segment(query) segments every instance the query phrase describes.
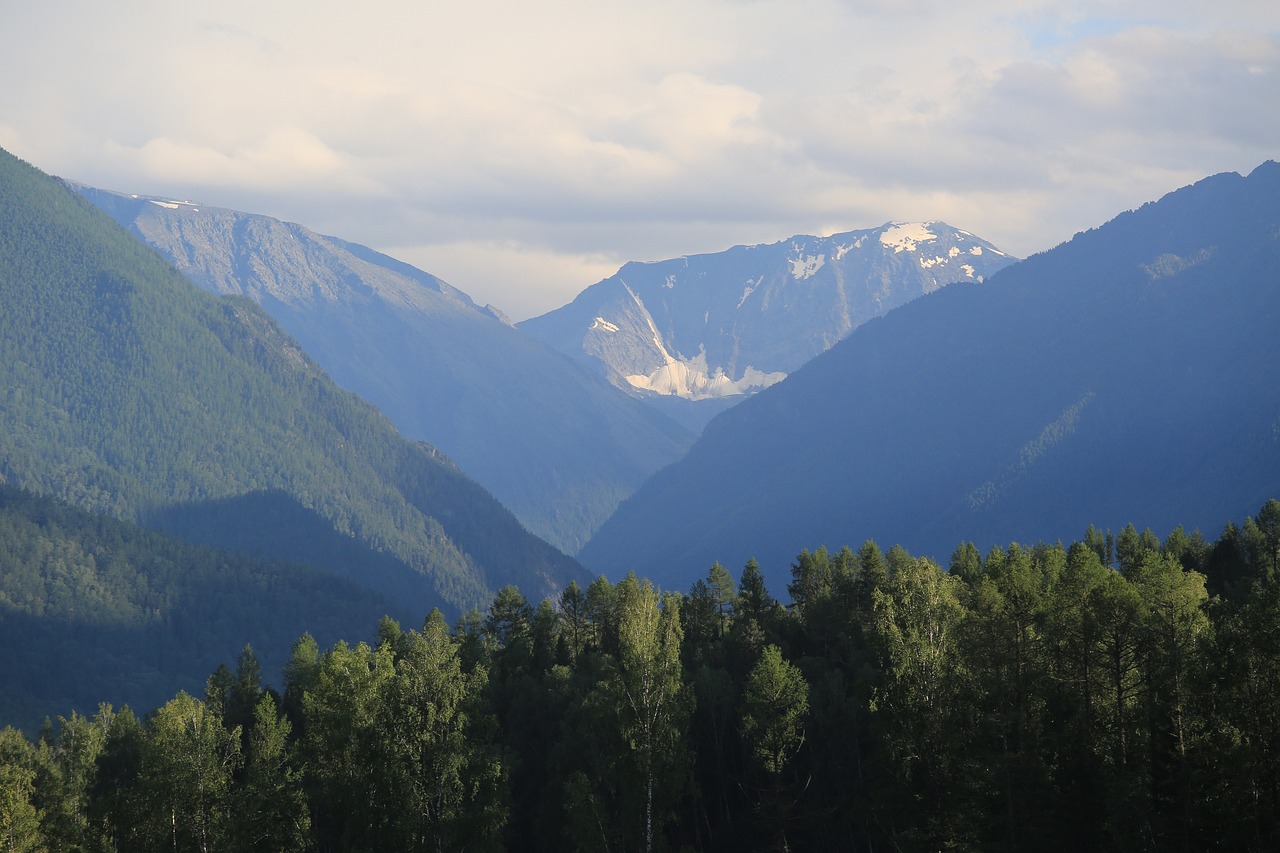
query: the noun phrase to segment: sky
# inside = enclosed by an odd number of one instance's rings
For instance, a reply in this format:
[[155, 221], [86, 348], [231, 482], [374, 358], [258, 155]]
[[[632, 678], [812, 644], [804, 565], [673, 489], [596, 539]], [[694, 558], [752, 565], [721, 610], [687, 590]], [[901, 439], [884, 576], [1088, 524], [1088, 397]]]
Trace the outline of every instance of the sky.
[[809, 234], [825, 235], [898, 221], [945, 220], [1021, 257], [1051, 248], [1077, 233], [1210, 174], [1248, 171], [1280, 154], [1280, 4], [1263, 0], [1076, 0], [1065, 2], [902, 0], [468, 0], [373, 0], [360, 4], [327, 0], [156, 0], [4, 0], [0, 38], [0, 146], [47, 172], [105, 189], [183, 199], [277, 217], [374, 248], [420, 267], [519, 320], [555, 309], [629, 260], [656, 260]]

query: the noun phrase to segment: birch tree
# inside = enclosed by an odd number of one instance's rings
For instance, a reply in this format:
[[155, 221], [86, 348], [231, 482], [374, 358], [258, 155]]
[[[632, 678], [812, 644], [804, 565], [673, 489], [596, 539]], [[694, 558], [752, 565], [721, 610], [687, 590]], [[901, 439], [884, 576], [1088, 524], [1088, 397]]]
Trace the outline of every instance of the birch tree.
[[618, 585], [620, 611], [617, 661], [609, 679], [621, 727], [643, 795], [642, 846], [646, 853], [653, 850], [655, 831], [663, 822], [665, 805], [673, 799], [685, 781], [687, 758], [683, 735], [690, 712], [680, 657], [682, 633], [679, 610], [681, 597], [674, 594], [660, 595], [647, 580], [641, 585], [632, 574]]

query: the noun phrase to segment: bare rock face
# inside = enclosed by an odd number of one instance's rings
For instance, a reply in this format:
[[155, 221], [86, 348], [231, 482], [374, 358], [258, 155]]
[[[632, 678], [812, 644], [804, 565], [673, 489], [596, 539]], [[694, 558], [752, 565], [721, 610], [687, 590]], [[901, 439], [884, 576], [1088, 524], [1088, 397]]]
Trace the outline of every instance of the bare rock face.
[[941, 222], [888, 223], [878, 228], [823, 237], [797, 236], [771, 245], [739, 246], [723, 252], [648, 263], [628, 263], [613, 276], [589, 288], [567, 306], [520, 324], [521, 329], [602, 372], [615, 385], [645, 398], [672, 397], [701, 401], [749, 395], [776, 383], [867, 321], [897, 306], [956, 281], [980, 281], [1016, 260], [982, 239]]
[[213, 293], [241, 295], [262, 305], [338, 383], [378, 406], [406, 436], [431, 442], [514, 512], [528, 529], [570, 554], [576, 551], [622, 500], [650, 474], [679, 457], [694, 439], [686, 430], [515, 327], [496, 309], [477, 306], [466, 294], [432, 275], [367, 248], [268, 217], [173, 200], [124, 195], [77, 186], [83, 195], [160, 252], [195, 283]]

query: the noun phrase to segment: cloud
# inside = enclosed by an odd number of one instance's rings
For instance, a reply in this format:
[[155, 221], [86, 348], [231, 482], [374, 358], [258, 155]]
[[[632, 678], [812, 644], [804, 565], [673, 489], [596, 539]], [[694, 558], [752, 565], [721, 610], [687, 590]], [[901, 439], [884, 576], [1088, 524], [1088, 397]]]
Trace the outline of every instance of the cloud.
[[285, 125], [271, 129], [260, 139], [235, 144], [226, 150], [219, 150], [207, 144], [164, 137], [154, 138], [135, 148], [108, 140], [104, 145], [107, 155], [117, 160], [122, 172], [146, 175], [149, 179], [163, 183], [233, 188], [251, 188], [259, 192], [304, 192], [323, 185], [327, 192], [385, 195], [387, 188], [349, 168], [344, 156], [304, 129]]
[[532, 5], [500, 0], [438, 5], [384, 0], [359, 8], [332, 0], [230, 0], [216, 5], [68, 2], [17, 5], [0, 34], [0, 71], [17, 84], [0, 89], [0, 144], [49, 171], [111, 189], [178, 196], [274, 215], [396, 253], [514, 315], [549, 310], [627, 259], [654, 259], [813, 232], [870, 227], [890, 219], [947, 219], [1019, 255], [1048, 248], [1079, 230], [1214, 171], [1248, 169], [1280, 151], [1280, 8], [1248, 0], [1049, 3], [1045, 0], [986, 0], [978, 4], [868, 0], [554, 0]]
[[586, 286], [612, 274], [625, 259], [587, 254], [573, 254], [510, 240], [460, 240], [462, 241], [391, 247], [389, 254], [427, 270], [448, 282], [464, 276], [472, 283], [468, 293], [479, 305], [493, 304], [516, 321], [540, 314], [570, 301]]

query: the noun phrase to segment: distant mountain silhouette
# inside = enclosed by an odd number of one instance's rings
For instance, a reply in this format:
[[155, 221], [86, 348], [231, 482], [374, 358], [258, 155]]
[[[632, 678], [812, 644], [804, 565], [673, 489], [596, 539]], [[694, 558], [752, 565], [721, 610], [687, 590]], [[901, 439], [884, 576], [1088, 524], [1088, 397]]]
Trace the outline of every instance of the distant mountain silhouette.
[[286, 496], [353, 546], [343, 574], [423, 615], [435, 605], [451, 613], [488, 603], [497, 588], [515, 582], [534, 596], [555, 591], [581, 572], [578, 565], [526, 531], [514, 516], [431, 447], [406, 441], [377, 410], [337, 386], [270, 317], [245, 298], [217, 298], [196, 288], [170, 265], [62, 183], [0, 151], [0, 418], [0, 479], [89, 510], [140, 521], [166, 516], [170, 532], [201, 531], [201, 539], [220, 546], [256, 540], [270, 557], [292, 557], [264, 545], [287, 540], [269, 514], [240, 513], [236, 530], [201, 521], [200, 508], [220, 512], [224, 502], [262, 491]]
[[580, 365], [510, 326], [495, 309], [477, 307], [468, 296], [437, 278], [376, 251], [272, 218], [168, 199], [128, 196], [73, 184], [83, 195], [164, 255], [195, 283], [213, 293], [242, 295], [262, 305], [338, 383], [377, 405], [406, 436], [431, 442], [503, 502], [532, 531], [572, 554], [592, 532], [647, 476], [682, 455], [694, 437], [666, 417], [626, 395]]
[[647, 263], [628, 263], [615, 274], [583, 291], [571, 304], [520, 324], [520, 328], [607, 376], [609, 380], [698, 430], [716, 413], [782, 378], [837, 342], [859, 325], [917, 297], [957, 281], [979, 281], [1015, 261], [981, 238], [941, 222], [897, 223], [825, 237], [797, 236], [769, 245], [740, 246], [721, 252]]
[[731, 566], [757, 556], [777, 593], [784, 593], [790, 561], [804, 547], [857, 545], [867, 538], [945, 560], [964, 539], [985, 549], [997, 544], [1078, 538], [1091, 523], [1116, 529], [1130, 522], [1163, 535], [1181, 523], [1213, 535], [1280, 492], [1280, 302], [1280, 165], [1268, 161], [1247, 177], [1224, 173], [1198, 182], [975, 284], [953, 285], [871, 321], [781, 383], [717, 417], [684, 459], [656, 475], [618, 510], [579, 555], [589, 569], [620, 573], [633, 569], [674, 588], [686, 587], [716, 560]]

